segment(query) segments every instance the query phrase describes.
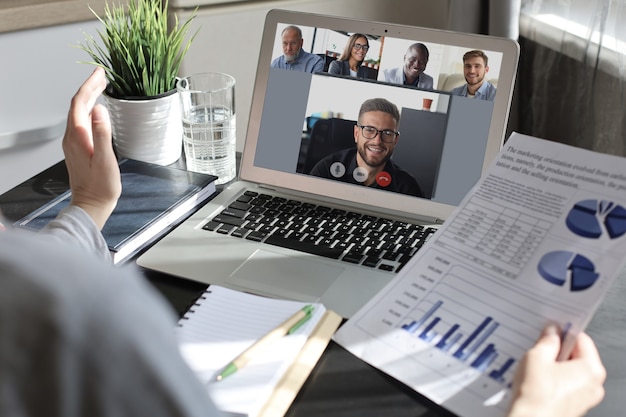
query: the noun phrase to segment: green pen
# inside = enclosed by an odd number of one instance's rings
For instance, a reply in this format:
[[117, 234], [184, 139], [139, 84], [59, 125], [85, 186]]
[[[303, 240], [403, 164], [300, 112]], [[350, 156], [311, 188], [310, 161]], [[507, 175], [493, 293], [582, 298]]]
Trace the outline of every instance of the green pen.
[[294, 332], [311, 318], [314, 307], [311, 305], [306, 305], [283, 323], [268, 333], [243, 352], [222, 369], [216, 377], [216, 381], [220, 381], [228, 376], [233, 374], [246, 365], [254, 355], [257, 350], [262, 349], [265, 345], [274, 340]]

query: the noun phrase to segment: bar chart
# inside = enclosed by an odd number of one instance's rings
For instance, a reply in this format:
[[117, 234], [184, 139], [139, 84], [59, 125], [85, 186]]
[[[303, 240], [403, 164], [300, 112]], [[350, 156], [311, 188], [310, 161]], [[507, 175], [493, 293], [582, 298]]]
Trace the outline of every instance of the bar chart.
[[[545, 315], [576, 317], [576, 312], [571, 310], [559, 313], [543, 299], [536, 298], [532, 293], [521, 291], [506, 280], [494, 279], [475, 270], [451, 265], [434, 250], [423, 262], [428, 266], [409, 280], [401, 281], [384, 295], [386, 302], [377, 304], [366, 316], [357, 322], [358, 327], [363, 331], [376, 336], [380, 341], [400, 355], [410, 358], [416, 369], [430, 369], [432, 373], [444, 374], [459, 384], [466, 384], [478, 377], [494, 390], [505, 388], [511, 384], [516, 365], [527, 349], [534, 344], [543, 327]], [[421, 381], [429, 379], [431, 375], [421, 372]], [[475, 395], [486, 395], [482, 390]]]
[[[402, 329], [427, 343], [431, 343], [435, 348], [448, 353], [454, 358], [481, 372], [489, 371], [487, 376], [504, 385], [508, 385], [510, 381], [509, 371], [516, 362], [516, 357], [510, 356], [498, 349], [495, 342], [491, 341], [501, 324], [492, 317], [486, 317], [479, 323], [473, 327], [469, 325], [464, 326], [458, 322], [442, 326], [441, 310], [445, 303], [441, 300], [437, 300], [422, 316], [407, 323], [400, 325]], [[497, 367], [493, 366], [498, 358], [502, 359]], [[445, 329], [441, 333], [436, 330], [437, 327]], [[516, 355], [520, 354], [516, 348]]]

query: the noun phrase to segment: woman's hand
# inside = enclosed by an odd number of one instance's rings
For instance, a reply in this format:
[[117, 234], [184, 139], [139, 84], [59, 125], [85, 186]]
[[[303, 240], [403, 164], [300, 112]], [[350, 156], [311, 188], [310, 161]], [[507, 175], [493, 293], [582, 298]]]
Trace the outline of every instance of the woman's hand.
[[557, 326], [549, 325], [544, 330], [536, 345], [527, 352], [518, 366], [513, 387], [513, 399], [508, 417], [572, 417], [583, 416], [587, 411], [601, 402], [604, 396], [604, 382], [606, 378], [606, 372], [593, 340], [585, 333], [579, 334], [573, 351], [569, 360], [557, 362], [557, 358], [561, 345]]
[[100, 104], [96, 104], [97, 99], [106, 87], [106, 81], [104, 70], [97, 68], [79, 89], [72, 99], [69, 111], [66, 130], [63, 141], [63, 146], [72, 194], [71, 204], [78, 206], [87, 212], [101, 230], [117, 203], [121, 192], [121, 181], [119, 167], [113, 150], [110, 119], [107, 110]]

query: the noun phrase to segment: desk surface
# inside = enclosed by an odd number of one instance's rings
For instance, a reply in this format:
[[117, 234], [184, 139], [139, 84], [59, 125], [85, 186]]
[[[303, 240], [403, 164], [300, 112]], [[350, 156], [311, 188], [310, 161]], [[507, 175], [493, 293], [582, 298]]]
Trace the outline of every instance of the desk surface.
[[[432, 417], [452, 415], [415, 392], [355, 357], [332, 341], [329, 345], [285, 416], [292, 417], [319, 416], [331, 417], [350, 416], [417, 416]], [[626, 327], [622, 324], [626, 316], [626, 273], [622, 272], [588, 327], [588, 332], [596, 342], [608, 372], [605, 401], [590, 412], [587, 416], [607, 416], [622, 415], [626, 405], [626, 362], [623, 358], [626, 350]], [[31, 179], [0, 195], [0, 208], [6, 219], [14, 221], [19, 219], [66, 190], [68, 186], [67, 173], [63, 163], [59, 163]], [[206, 285], [143, 269], [142, 273], [166, 298], [181, 316], [198, 296], [206, 289]]]
[[[357, 415], [363, 417], [384, 415], [389, 417], [420, 416], [429, 417], [454, 416], [402, 384], [396, 381], [357, 358], [335, 343], [331, 341], [329, 345], [315, 367], [287, 413], [285, 417], [318, 417], [322, 415], [329, 417], [352, 417]], [[206, 289], [206, 285], [192, 281], [180, 279], [142, 268], [143, 275], [164, 294], [181, 316], [198, 296]]]

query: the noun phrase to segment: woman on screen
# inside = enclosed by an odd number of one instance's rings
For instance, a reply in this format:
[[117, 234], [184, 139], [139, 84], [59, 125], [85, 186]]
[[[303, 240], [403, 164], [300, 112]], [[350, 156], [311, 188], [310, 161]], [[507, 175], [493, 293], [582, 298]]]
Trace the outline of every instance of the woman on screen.
[[342, 53], [337, 60], [330, 63], [328, 71], [330, 74], [343, 75], [359, 78], [377, 79], [377, 71], [362, 64], [366, 56], [369, 49], [369, 43], [365, 35], [358, 33], [354, 33], [349, 37]]

